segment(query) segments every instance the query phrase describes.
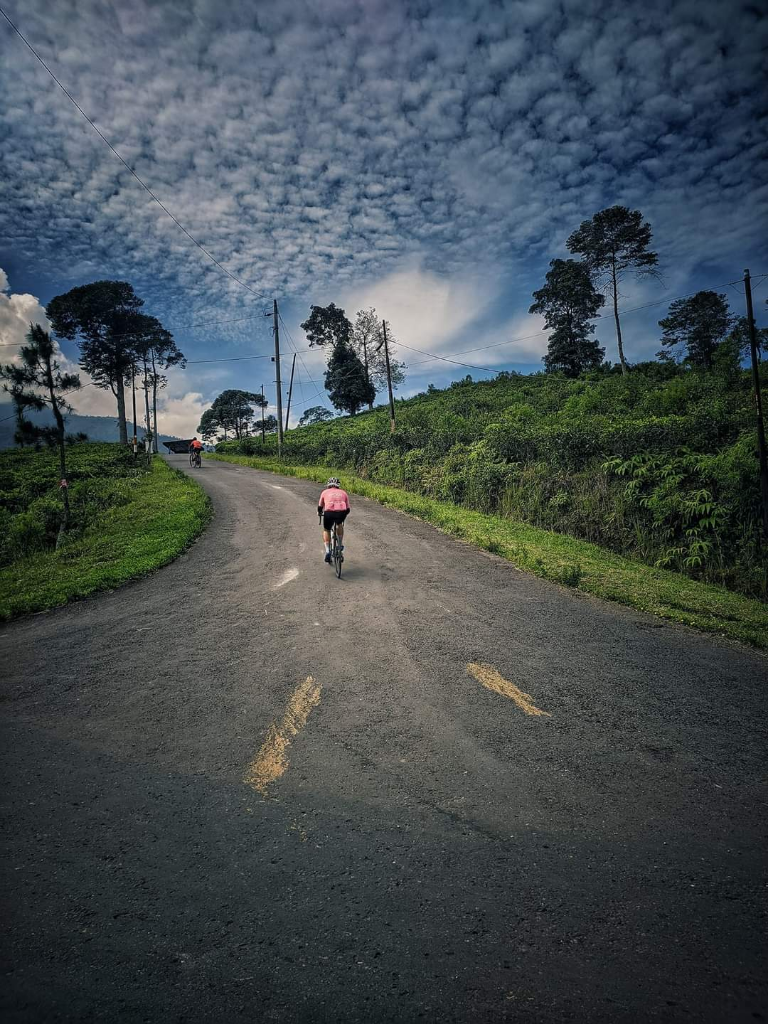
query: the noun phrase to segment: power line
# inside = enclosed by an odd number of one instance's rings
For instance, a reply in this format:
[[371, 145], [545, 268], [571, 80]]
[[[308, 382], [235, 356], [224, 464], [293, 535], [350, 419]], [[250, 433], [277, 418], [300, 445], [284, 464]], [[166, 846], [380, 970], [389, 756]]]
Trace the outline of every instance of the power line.
[[[512, 344], [516, 344], [549, 334], [549, 330], [543, 330], [534, 334], [506, 340], [488, 345], [475, 347], [470, 349], [456, 351], [453, 355], [465, 354], [477, 351], [483, 351]], [[496, 373], [502, 371], [460, 362], [420, 349], [405, 345], [401, 342], [392, 342], [400, 346], [429, 356], [431, 358], [411, 365], [419, 365], [432, 359], [439, 359], [476, 369], [481, 369]], [[620, 316], [648, 308], [660, 304], [695, 295], [697, 291], [673, 296], [666, 296], [660, 299], [621, 311]], [[610, 319], [612, 313], [597, 314], [596, 319]], [[712, 287], [718, 288], [736, 284], [741, 282], [725, 282]], [[768, 278], [768, 274], [755, 275], [755, 280]]]
[[[236, 318], [210, 321], [194, 324], [165, 327], [163, 324], [163, 328], [171, 332], [195, 329], [212, 326], [216, 326], [253, 320], [262, 318], [262, 313], [252, 315]], [[145, 333], [153, 333], [150, 331], [144, 331], [140, 329], [138, 330], [112, 335], [113, 338], [134, 336]]]
[[[278, 311], [278, 315], [290, 344], [296, 353], [304, 370], [309, 378], [310, 373], [305, 364], [300, 350], [294, 341], [283, 319], [282, 315]], [[315, 398], [321, 396], [321, 391], [318, 387], [315, 396], [309, 400], [311, 401]]]
[[261, 359], [267, 359], [271, 357], [264, 355], [249, 355], [251, 356], [235, 357], [226, 357], [197, 360], [186, 360], [186, 365], [209, 363], [213, 363], [248, 360]]
[[[262, 314], [256, 314], [244, 317], [203, 322], [202, 323], [176, 326], [162, 327], [170, 332], [177, 331], [181, 331], [248, 321], [261, 318]], [[146, 333], [153, 333], [153, 331], [146, 331], [140, 329], [111, 335], [112, 338], [116, 338], [136, 336]], [[17, 347], [26, 343], [22, 341], [17, 343], [0, 343], [0, 347]]]
[[204, 254], [209, 259], [233, 281], [261, 299], [265, 296], [256, 291], [229, 271], [191, 234], [119, 153], [53, 72], [40, 55], [11, 20], [1, 6], [0, 12], [6, 21], [63, 92], [98, 135], [152, 199], [178, 227]]

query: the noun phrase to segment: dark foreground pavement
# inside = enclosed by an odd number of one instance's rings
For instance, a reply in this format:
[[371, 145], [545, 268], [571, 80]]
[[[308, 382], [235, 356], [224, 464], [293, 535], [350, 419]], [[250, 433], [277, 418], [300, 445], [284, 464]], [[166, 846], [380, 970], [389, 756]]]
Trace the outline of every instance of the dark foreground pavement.
[[[323, 563], [315, 519], [316, 485], [207, 461], [199, 477], [215, 501], [215, 523], [186, 556], [147, 580], [62, 610], [21, 620], [0, 632], [4, 706], [5, 940], [4, 1021], [513, 1021], [517, 1022], [752, 1021], [767, 1017], [764, 973], [766, 658], [548, 584], [397, 513], [353, 498], [346, 577], [339, 582]], [[282, 723], [289, 765], [262, 795], [242, 782], [274, 723]], [[516, 700], [482, 686], [467, 664], [487, 664], [530, 697]], [[321, 689], [317, 705], [283, 719], [291, 695], [309, 675]]]

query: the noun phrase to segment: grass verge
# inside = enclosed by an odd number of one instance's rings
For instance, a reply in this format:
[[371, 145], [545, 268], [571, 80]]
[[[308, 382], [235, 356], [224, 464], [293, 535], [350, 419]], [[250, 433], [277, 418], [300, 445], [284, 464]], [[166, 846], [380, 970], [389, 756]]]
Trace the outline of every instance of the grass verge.
[[275, 459], [217, 454], [206, 457], [323, 483], [330, 475], [338, 476], [344, 488], [432, 524], [439, 529], [507, 559], [520, 569], [545, 579], [670, 620], [764, 649], [768, 648], [768, 605], [717, 586], [696, 581], [676, 573], [651, 567], [615, 554], [590, 543], [515, 521], [466, 509], [453, 504], [417, 495], [395, 487], [380, 485], [332, 467], [287, 465]]
[[65, 544], [57, 551], [43, 551], [18, 560], [0, 571], [0, 620], [6, 620], [21, 614], [53, 608], [100, 590], [110, 589], [147, 574], [173, 560], [203, 531], [211, 516], [210, 500], [200, 486], [187, 476], [170, 467], [161, 459], [154, 458], [150, 471], [132, 480], [130, 502], [105, 510], [99, 523]]

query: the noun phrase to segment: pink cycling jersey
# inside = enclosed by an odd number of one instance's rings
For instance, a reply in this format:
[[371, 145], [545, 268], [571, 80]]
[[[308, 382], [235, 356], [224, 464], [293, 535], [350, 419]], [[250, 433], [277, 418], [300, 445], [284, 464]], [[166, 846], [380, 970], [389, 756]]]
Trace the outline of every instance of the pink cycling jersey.
[[350, 508], [349, 498], [346, 492], [340, 488], [333, 487], [327, 488], [322, 492], [318, 502], [319, 506], [330, 512], [349, 510]]

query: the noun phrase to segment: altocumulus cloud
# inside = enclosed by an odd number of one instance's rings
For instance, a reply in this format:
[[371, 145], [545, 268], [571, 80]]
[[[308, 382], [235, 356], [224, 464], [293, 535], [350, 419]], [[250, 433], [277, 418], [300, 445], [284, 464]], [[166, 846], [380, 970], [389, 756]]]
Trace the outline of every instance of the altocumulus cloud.
[[[434, 295], [441, 277], [458, 293], [469, 270], [511, 297], [498, 308], [498, 324], [518, 323], [552, 256], [563, 254], [563, 241], [585, 216], [616, 201], [642, 209], [651, 221], [669, 288], [690, 291], [707, 273], [733, 275], [733, 269], [764, 258], [766, 119], [759, 95], [768, 24], [755, 5], [703, 0], [619, 4], [605, 0], [513, 0], [500, 6], [478, 0], [402, 2], [331, 0], [252, 5], [225, 0], [170, 3], [29, 0], [9, 4], [10, 15], [120, 152], [186, 226], [227, 268], [259, 293], [290, 297], [305, 306], [321, 295], [378, 296], [383, 282], [401, 294], [406, 272], [415, 295]], [[4, 266], [41, 278], [41, 295], [97, 277], [128, 277], [163, 317], [252, 307], [256, 298], [217, 270], [159, 209], [100, 141], [10, 29], [2, 23], [3, 167], [0, 218]], [[454, 330], [432, 339], [432, 346], [467, 347]]]

